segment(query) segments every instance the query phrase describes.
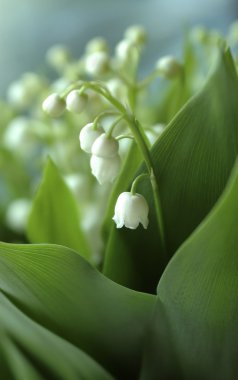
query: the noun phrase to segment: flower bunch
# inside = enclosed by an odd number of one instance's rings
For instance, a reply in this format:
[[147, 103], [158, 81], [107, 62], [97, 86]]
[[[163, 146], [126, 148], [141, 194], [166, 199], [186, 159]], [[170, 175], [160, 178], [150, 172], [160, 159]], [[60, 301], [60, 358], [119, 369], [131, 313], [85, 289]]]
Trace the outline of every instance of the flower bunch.
[[[53, 46], [46, 54], [46, 61], [56, 70], [58, 77], [52, 82], [42, 76], [24, 75], [9, 87], [8, 100], [0, 102], [0, 135], [2, 143], [0, 150], [0, 236], [3, 241], [31, 242], [36, 244], [18, 244], [0, 243], [0, 314], [1, 318], [0, 341], [0, 372], [3, 378], [25, 379], [31, 377], [73, 379], [163, 379], [236, 380], [238, 343], [237, 320], [237, 292], [238, 242], [236, 226], [238, 222], [238, 120], [237, 101], [238, 95], [237, 56], [230, 51], [219, 33], [199, 27], [191, 31], [185, 41], [184, 55], [178, 59], [170, 55], [160, 56], [148, 74], [140, 70], [140, 63], [148, 38], [143, 27], [136, 25], [127, 29], [113, 51], [102, 36], [91, 40], [80, 57], [76, 58], [62, 45]], [[231, 27], [227, 41], [234, 45], [238, 43], [237, 23]], [[204, 85], [206, 68], [215, 62], [214, 69]]]

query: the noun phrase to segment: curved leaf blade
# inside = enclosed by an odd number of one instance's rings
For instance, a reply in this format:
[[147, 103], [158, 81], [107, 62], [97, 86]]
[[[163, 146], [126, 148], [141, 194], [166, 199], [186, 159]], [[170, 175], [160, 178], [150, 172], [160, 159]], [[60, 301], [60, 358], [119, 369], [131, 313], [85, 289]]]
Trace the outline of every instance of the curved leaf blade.
[[[238, 81], [235, 67], [230, 52], [227, 50], [221, 54], [216, 69], [203, 89], [187, 103], [171, 122], [152, 149], [151, 153], [154, 163], [156, 176], [159, 186], [165, 229], [167, 248], [167, 262], [174, 253], [200, 223], [213, 207], [225, 187], [238, 152], [238, 109], [237, 105], [238, 93]], [[142, 183], [137, 191], [142, 193], [148, 201], [150, 206], [150, 224], [147, 231], [140, 229], [132, 232], [125, 229], [119, 231], [113, 226], [106, 254], [104, 273], [110, 278], [119, 283], [141, 291], [155, 292], [156, 285], [165, 267], [160, 239], [156, 221], [152, 194], [150, 185]], [[143, 166], [139, 172], [146, 171]]]
[[50, 243], [61, 244], [73, 249], [80, 253], [84, 258], [89, 258], [90, 254], [88, 245], [79, 224], [78, 206], [72, 194], [60, 174], [56, 166], [50, 158], [46, 165], [42, 182], [36, 195], [29, 218], [28, 227], [28, 234], [29, 238], [32, 243]]
[[[35, 380], [51, 379], [54, 380], [63, 379], [76, 380], [81, 378], [89, 380], [93, 379], [108, 380], [113, 380], [112, 376], [81, 350], [51, 332], [30, 319], [18, 309], [0, 292], [0, 317], [1, 321], [0, 340], [0, 351], [4, 352], [4, 357], [1, 356], [0, 365], [1, 377], [5, 379], [24, 380], [28, 379]], [[8, 377], [3, 377], [3, 367], [7, 367], [8, 373]]]
[[114, 374], [118, 379], [135, 378], [138, 370], [142, 352], [143, 341], [145, 330], [150, 318], [155, 299], [154, 296], [136, 292], [120, 286], [106, 278], [90, 265], [78, 254], [64, 247], [52, 245], [17, 245], [0, 243], [0, 290], [22, 311], [30, 318], [85, 351], [104, 367]]
[[[237, 360], [238, 348], [238, 299], [237, 295], [238, 283], [238, 236], [237, 232], [238, 218], [238, 165], [236, 165], [235, 170], [225, 192], [212, 212], [190, 238], [186, 241], [173, 258], [166, 269], [158, 285], [158, 294], [157, 313], [154, 317], [154, 329], [147, 346], [148, 352], [146, 353], [142, 379], [148, 379], [148, 370], [150, 370], [151, 379], [165, 379], [170, 378], [172, 362], [171, 347], [174, 351], [173, 356], [177, 358], [177, 365], [176, 370], [180, 370], [180, 379], [206, 380], [214, 378], [221, 380], [237, 380], [238, 372]], [[164, 377], [159, 377], [160, 369], [160, 354], [168, 344], [167, 354], [167, 364], [163, 363]], [[158, 323], [162, 313], [166, 316], [167, 326]], [[150, 349], [153, 344], [153, 351]]]

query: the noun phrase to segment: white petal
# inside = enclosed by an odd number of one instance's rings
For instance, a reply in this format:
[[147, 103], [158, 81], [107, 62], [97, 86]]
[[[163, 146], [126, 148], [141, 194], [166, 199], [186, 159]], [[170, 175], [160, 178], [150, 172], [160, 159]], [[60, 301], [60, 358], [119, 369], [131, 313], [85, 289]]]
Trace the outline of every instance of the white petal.
[[88, 98], [86, 94], [79, 94], [81, 93], [77, 90], [72, 90], [68, 95], [66, 99], [66, 106], [69, 111], [77, 113], [81, 113], [84, 109], [87, 103]]
[[118, 142], [115, 138], [109, 137], [104, 133], [103, 133], [96, 139], [92, 146], [91, 150], [93, 155], [100, 157], [106, 158], [110, 158], [113, 157], [118, 154], [119, 143]]
[[91, 153], [92, 146], [96, 139], [102, 134], [103, 130], [101, 127], [94, 129], [93, 124], [93, 123], [88, 123], [85, 127], [84, 126], [80, 132], [79, 137], [79, 138], [81, 149], [88, 153]]
[[116, 223], [118, 228], [121, 228], [124, 224], [128, 228], [132, 229], [136, 229], [140, 222], [146, 230], [148, 223], [148, 214], [149, 210], [148, 205], [145, 199], [142, 195], [138, 194], [133, 195], [129, 192], [124, 192], [119, 196], [115, 206], [115, 214], [113, 219]]
[[97, 179], [100, 184], [108, 183], [109, 182], [113, 182], [113, 181], [118, 174], [120, 169], [120, 159], [119, 155], [117, 155], [109, 159], [108, 158], [104, 158], [93, 155], [92, 156], [90, 162], [91, 170], [92, 168], [92, 173]]

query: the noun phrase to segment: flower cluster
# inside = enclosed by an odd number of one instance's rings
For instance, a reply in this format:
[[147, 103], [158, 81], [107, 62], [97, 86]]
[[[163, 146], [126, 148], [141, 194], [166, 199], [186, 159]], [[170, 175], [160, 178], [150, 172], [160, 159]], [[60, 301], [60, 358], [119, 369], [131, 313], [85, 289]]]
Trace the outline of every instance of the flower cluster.
[[[144, 27], [135, 24], [127, 29], [113, 51], [103, 37], [95, 37], [87, 43], [81, 57], [75, 59], [67, 47], [62, 45], [54, 45], [46, 52], [46, 62], [58, 73], [58, 78], [51, 83], [47, 78], [34, 73], [26, 73], [10, 85], [7, 94], [8, 101], [12, 111], [2, 137], [4, 146], [27, 173], [27, 192], [31, 203], [31, 197], [41, 174], [39, 168], [45, 163], [46, 157], [50, 156], [59, 168], [66, 182], [76, 197], [79, 205], [84, 232], [89, 236], [99, 234], [102, 222], [101, 214], [103, 205], [109, 197], [109, 191], [118, 195], [113, 219], [118, 229], [124, 226], [133, 230], [141, 223], [145, 229], [148, 224], [148, 206], [145, 198], [134, 189], [128, 192], [129, 183], [125, 183], [125, 189], [117, 192], [117, 185], [121, 180], [114, 181], [121, 174], [122, 178], [126, 177], [125, 169], [127, 160], [131, 160], [135, 171], [143, 159], [149, 174], [153, 171], [149, 150], [166, 128], [167, 119], [158, 118], [156, 108], [147, 107], [151, 83], [158, 77], [169, 82], [183, 77], [183, 65], [173, 56], [161, 57], [155, 64], [150, 74], [139, 81], [139, 65], [148, 37]], [[140, 152], [140, 159], [129, 156], [129, 151], [136, 146]], [[18, 230], [9, 221], [6, 209], [6, 223], [16, 231]], [[23, 194], [19, 192], [13, 201], [21, 200]], [[91, 174], [98, 180], [93, 182]], [[32, 181], [30, 173], [35, 173]], [[90, 154], [90, 161], [85, 153]], [[81, 183], [88, 183], [84, 187]], [[92, 213], [91, 209], [98, 210]]]
[[[92, 105], [92, 92], [103, 100], [103, 108], [105, 107], [105, 113], [109, 110], [115, 110], [118, 117], [107, 130], [99, 121], [104, 113], [97, 115], [93, 122], [88, 122], [81, 129], [79, 134], [80, 148], [91, 155], [90, 163], [91, 171], [101, 185], [107, 183], [113, 182], [120, 172], [121, 166], [121, 159], [119, 153], [119, 139], [132, 137], [142, 151], [149, 173], [153, 170], [149, 152], [143, 137], [134, 120], [132, 114], [140, 86], [136, 87], [131, 81], [136, 72], [140, 56], [147, 38], [144, 28], [140, 26], [134, 26], [127, 29], [122, 40], [116, 45], [114, 57], [110, 57], [108, 45], [104, 39], [99, 37], [92, 40], [86, 46], [84, 59], [82, 64], [84, 73], [90, 77], [102, 80], [104, 82], [85, 81], [81, 80], [71, 83], [62, 94], [52, 92], [44, 101], [42, 107], [45, 113], [52, 117], [60, 117], [66, 110], [74, 114], [80, 114], [84, 112], [89, 101]], [[134, 191], [122, 193], [116, 202], [114, 220], [118, 229], [124, 225], [129, 228], [134, 229], [141, 223], [145, 229], [148, 224], [148, 206], [145, 198]], [[143, 82], [148, 84], [154, 76], [161, 76], [168, 79], [174, 79], [182, 73], [182, 66], [172, 55], [161, 58], [156, 64], [153, 73]], [[58, 46], [51, 50], [47, 56], [49, 61], [59, 70], [63, 70], [69, 63], [69, 53], [62, 47]], [[148, 140], [152, 145], [165, 127], [161, 123], [151, 129], [145, 129]], [[123, 134], [115, 137], [114, 128], [123, 119], [127, 127]]]
[[103, 128], [93, 123], [89, 123], [82, 129], [79, 136], [80, 144], [81, 148], [86, 152], [92, 154], [90, 162], [92, 173], [97, 179], [100, 184], [111, 182], [115, 179], [119, 172], [121, 160], [118, 152], [119, 144], [117, 140], [113, 137], [109, 136], [104, 132]]

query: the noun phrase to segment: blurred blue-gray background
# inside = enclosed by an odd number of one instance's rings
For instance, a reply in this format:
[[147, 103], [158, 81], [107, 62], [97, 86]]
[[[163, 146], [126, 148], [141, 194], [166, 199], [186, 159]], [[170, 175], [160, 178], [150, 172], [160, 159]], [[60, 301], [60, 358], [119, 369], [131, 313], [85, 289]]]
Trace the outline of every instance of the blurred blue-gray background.
[[182, 29], [185, 24], [192, 25], [200, 24], [226, 32], [230, 23], [238, 19], [238, 0], [119, 0], [19, 0], [0, 0], [0, 94], [4, 94], [9, 83], [17, 78], [24, 71], [36, 70], [43, 65], [46, 50], [52, 45], [58, 43], [67, 44], [77, 57], [82, 53], [85, 43], [91, 38], [97, 36], [106, 37], [112, 46], [121, 39], [125, 28], [132, 24], [142, 24], [147, 28], [150, 38], [146, 59], [149, 63], [160, 54], [172, 52], [182, 38]]

